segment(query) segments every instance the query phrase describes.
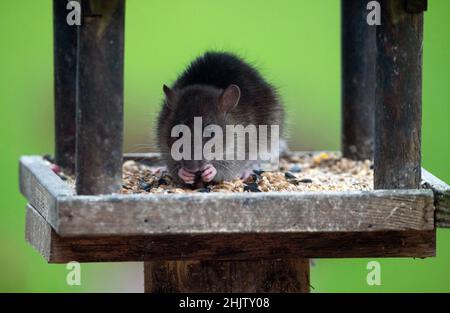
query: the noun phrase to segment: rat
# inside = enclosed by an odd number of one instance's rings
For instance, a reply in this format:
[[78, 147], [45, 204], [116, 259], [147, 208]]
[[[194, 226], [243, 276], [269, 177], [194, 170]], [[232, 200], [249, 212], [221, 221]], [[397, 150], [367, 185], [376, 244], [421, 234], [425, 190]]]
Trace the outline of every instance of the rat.
[[[222, 160], [207, 160], [204, 156], [200, 159], [176, 160], [171, 156], [171, 147], [179, 137], [172, 137], [172, 129], [177, 125], [186, 125], [193, 134], [194, 117], [202, 117], [202, 130], [207, 129], [211, 125], [217, 125], [223, 128], [225, 136], [225, 125], [241, 125], [245, 127], [249, 125], [278, 125], [281, 135], [284, 121], [284, 110], [276, 90], [272, 85], [268, 83], [256, 69], [241, 58], [233, 54], [225, 52], [207, 52], [192, 62], [176, 80], [171, 87], [164, 85], [163, 90], [165, 97], [157, 120], [157, 141], [163, 161], [166, 163], [168, 171], [177, 182], [187, 184], [218, 182], [240, 178], [244, 180], [250, 175], [254, 162], [247, 160], [230, 160], [226, 158], [228, 147], [224, 138], [224, 156]], [[203, 149], [205, 144], [205, 138], [202, 138], [201, 146], [193, 146], [191, 153], [198, 149]], [[269, 141], [272, 132], [268, 131]], [[217, 134], [213, 132], [211, 137]]]

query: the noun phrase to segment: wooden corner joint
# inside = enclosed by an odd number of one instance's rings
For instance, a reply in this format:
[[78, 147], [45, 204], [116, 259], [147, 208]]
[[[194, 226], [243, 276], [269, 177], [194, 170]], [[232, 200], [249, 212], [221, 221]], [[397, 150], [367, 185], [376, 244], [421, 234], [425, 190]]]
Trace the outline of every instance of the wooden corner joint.
[[428, 188], [432, 190], [434, 195], [435, 217], [435, 226], [441, 228], [450, 228], [450, 187], [443, 181], [436, 177], [432, 174], [424, 169], [422, 169], [422, 175], [424, 183], [423, 182], [423, 187]]
[[436, 227], [443, 228], [450, 228], [450, 191], [444, 192], [436, 190], [435, 193], [435, 205], [436, 209], [435, 220]]

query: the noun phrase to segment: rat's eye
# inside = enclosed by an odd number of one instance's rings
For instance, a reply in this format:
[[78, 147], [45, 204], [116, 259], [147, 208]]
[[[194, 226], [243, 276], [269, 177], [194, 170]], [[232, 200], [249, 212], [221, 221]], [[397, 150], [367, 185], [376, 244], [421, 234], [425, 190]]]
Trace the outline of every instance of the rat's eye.
[[178, 133], [176, 136], [171, 136], [170, 139], [171, 142], [174, 142], [181, 138], [183, 136], [183, 132]]
[[178, 137], [175, 138], [180, 138], [184, 136], [184, 132], [182, 127], [178, 127], [177, 130]]
[[214, 138], [216, 134], [216, 133], [213, 129], [213, 127], [208, 127], [206, 128], [205, 129], [206, 133], [210, 135], [209, 136], [210, 138]]

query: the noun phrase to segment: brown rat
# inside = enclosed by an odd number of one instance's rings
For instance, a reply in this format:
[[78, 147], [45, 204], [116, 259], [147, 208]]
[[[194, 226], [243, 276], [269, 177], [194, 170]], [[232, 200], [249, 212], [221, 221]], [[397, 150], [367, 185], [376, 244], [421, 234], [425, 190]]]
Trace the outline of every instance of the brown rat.
[[[212, 181], [216, 182], [238, 178], [246, 178], [253, 163], [247, 159], [247, 152], [245, 160], [227, 160], [227, 154], [230, 147], [226, 147], [226, 125], [255, 125], [258, 129], [258, 125], [278, 125], [281, 134], [284, 120], [284, 111], [274, 87], [264, 80], [257, 70], [235, 55], [221, 52], [208, 52], [193, 61], [175, 82], [171, 88], [164, 86], [165, 99], [158, 118], [157, 127], [157, 138], [161, 154], [167, 165], [168, 170], [175, 179], [186, 184], [192, 184], [196, 181], [208, 182]], [[203, 156], [199, 159], [193, 157], [196, 150], [203, 149], [208, 138], [204, 138], [191, 148], [191, 159], [176, 161], [171, 153], [172, 146], [179, 138], [171, 136], [175, 125], [186, 125], [194, 134], [194, 117], [202, 117], [202, 131], [213, 125], [217, 125], [223, 128], [223, 160], [209, 160]], [[269, 128], [268, 136], [270, 141], [271, 132]], [[248, 142], [246, 146], [248, 153]]]

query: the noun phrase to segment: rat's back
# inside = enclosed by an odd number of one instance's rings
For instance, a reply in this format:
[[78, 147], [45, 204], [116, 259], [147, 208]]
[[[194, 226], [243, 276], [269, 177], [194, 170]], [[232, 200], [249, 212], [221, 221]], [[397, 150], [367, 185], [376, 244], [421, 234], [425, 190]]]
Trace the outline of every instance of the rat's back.
[[279, 101], [275, 88], [264, 79], [255, 68], [237, 56], [233, 54], [225, 52], [207, 52], [194, 60], [180, 76], [172, 86], [176, 89], [182, 89], [192, 85], [203, 85], [212, 86], [223, 90], [232, 84], [238, 85], [241, 90], [241, 104], [236, 108], [235, 113], [238, 118], [247, 117], [249, 121], [243, 121], [243, 124], [253, 123], [256, 124], [266, 124], [269, 120], [273, 123], [282, 124], [283, 116], [283, 110]]
[[206, 52], [205, 54], [195, 59], [181, 75], [174, 84], [174, 88], [181, 89], [190, 85], [208, 85], [216, 87], [223, 90], [231, 84], [235, 84], [244, 89], [246, 86], [259, 84], [265, 87], [269, 87], [257, 70], [240, 58], [230, 53], [224, 52]]

